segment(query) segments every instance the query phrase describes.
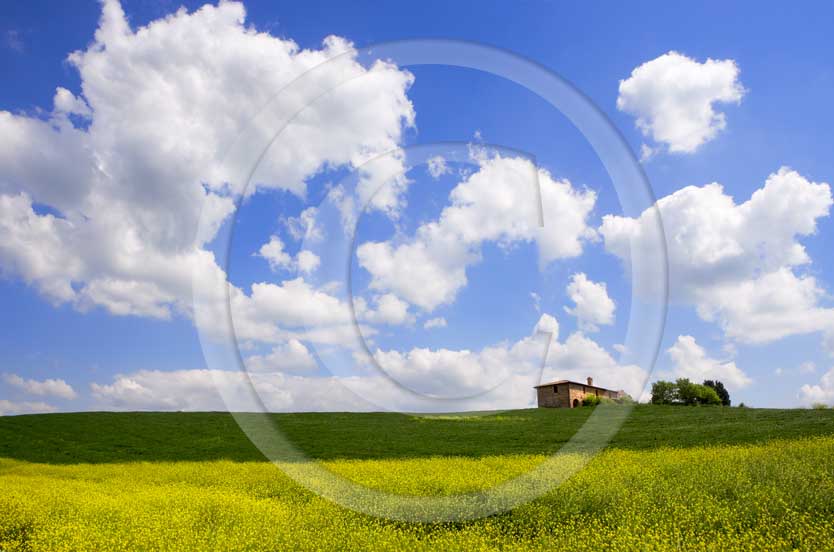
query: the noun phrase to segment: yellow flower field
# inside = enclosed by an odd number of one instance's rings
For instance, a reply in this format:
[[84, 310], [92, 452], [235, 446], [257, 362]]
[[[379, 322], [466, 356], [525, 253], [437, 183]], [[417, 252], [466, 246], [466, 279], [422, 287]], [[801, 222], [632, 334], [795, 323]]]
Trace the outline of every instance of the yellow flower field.
[[[608, 550], [834, 550], [834, 437], [816, 437], [749, 445], [654, 449], [645, 451], [609, 450], [592, 459], [586, 467], [548, 495], [511, 512], [472, 522], [449, 524], [409, 524], [373, 518], [344, 509], [301, 488], [270, 463], [218, 461], [51, 465], [0, 459], [0, 549], [5, 551], [158, 550], [454, 550]], [[321, 462], [327, 469], [370, 487], [406, 495], [441, 496], [483, 489], [532, 468], [545, 456], [524, 454], [475, 458], [443, 457], [372, 460], [332, 460]]]

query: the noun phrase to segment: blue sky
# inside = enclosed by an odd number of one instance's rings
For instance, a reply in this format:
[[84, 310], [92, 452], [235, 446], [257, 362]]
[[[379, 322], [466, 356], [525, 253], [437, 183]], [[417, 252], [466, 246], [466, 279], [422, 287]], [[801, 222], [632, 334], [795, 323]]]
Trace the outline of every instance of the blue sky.
[[[189, 284], [193, 273], [233, 284], [232, 312], [245, 364], [265, 402], [274, 410], [341, 409], [442, 409], [458, 398], [453, 408], [528, 407], [540, 345], [533, 330], [559, 326], [543, 378], [594, 376], [598, 384], [627, 389], [638, 397], [645, 377], [718, 378], [728, 383], [734, 400], [757, 406], [799, 406], [834, 401], [834, 322], [831, 200], [834, 74], [831, 64], [830, 6], [774, 7], [708, 4], [684, 11], [654, 2], [631, 7], [522, 4], [426, 3], [414, 8], [398, 5], [246, 2], [244, 7], [212, 8], [163, 2], [114, 3], [30, 3], [0, 6], [0, 70], [8, 77], [0, 91], [0, 194], [6, 246], [0, 249], [0, 336], [0, 411], [241, 408], [234, 390], [218, 398], [215, 383], [239, 386], [235, 367], [205, 361], [203, 346], [223, 331], [195, 321]], [[319, 69], [323, 83], [343, 69], [361, 78], [309, 108], [296, 127], [269, 149], [246, 195], [221, 155], [253, 115], [265, 125], [253, 134], [263, 141], [270, 130], [261, 106], [293, 78], [349, 47], [414, 38], [443, 38], [485, 44], [519, 54], [568, 80], [604, 113], [640, 158], [661, 210], [670, 250], [672, 300], [654, 374], [622, 357], [633, 285], [620, 243], [639, 245], [639, 235], [602, 217], [622, 215], [613, 183], [590, 144], [565, 116], [528, 90], [494, 75], [447, 66], [373, 67], [347, 58]], [[342, 266], [325, 252], [346, 238], [332, 190], [363, 200], [357, 172], [369, 157], [382, 154], [405, 176], [368, 186], [391, 186], [391, 200], [360, 217], [351, 265], [354, 299], [366, 302], [358, 321], [377, 365], [362, 358], [343, 312], [349, 295], [330, 278]], [[561, 216], [549, 238], [501, 217], [501, 204], [521, 214], [531, 198], [518, 192], [533, 158], [544, 190], [553, 190], [553, 214], [579, 213], [576, 225]], [[436, 176], [409, 158], [412, 147], [443, 142], [472, 145], [473, 155], [452, 161]], [[298, 238], [301, 211], [319, 205], [316, 221], [328, 227], [324, 240]], [[204, 201], [216, 206], [211, 218], [220, 233], [193, 244]], [[226, 266], [220, 237], [234, 226], [234, 238]], [[320, 265], [301, 270], [301, 250], [317, 255]], [[451, 238], [458, 250], [442, 249], [438, 236]], [[444, 277], [420, 278], [435, 263]], [[434, 222], [440, 229], [433, 239], [421, 233]], [[462, 216], [440, 223], [447, 207]], [[279, 99], [277, 110], [293, 108], [293, 99]], [[454, 283], [453, 269], [462, 270], [466, 281]], [[547, 242], [557, 251], [541, 263]], [[471, 202], [454, 204], [455, 189]], [[324, 47], [331, 34], [345, 39]]]

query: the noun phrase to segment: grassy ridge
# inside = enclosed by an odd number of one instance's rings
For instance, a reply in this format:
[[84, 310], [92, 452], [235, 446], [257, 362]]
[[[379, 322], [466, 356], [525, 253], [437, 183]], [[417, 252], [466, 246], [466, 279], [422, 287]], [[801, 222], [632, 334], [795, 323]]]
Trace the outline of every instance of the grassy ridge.
[[[275, 423], [297, 446], [315, 459], [388, 459], [439, 456], [462, 456], [471, 457], [514, 454], [550, 454], [558, 450], [577, 430], [589, 414], [589, 409], [562, 410], [537, 409], [510, 411], [490, 416], [455, 416], [419, 417], [390, 413], [352, 414], [338, 413], [274, 414]], [[139, 461], [192, 461], [209, 460], [260, 461], [264, 459], [228, 413], [79, 413], [0, 417], [0, 457], [43, 463], [93, 463]], [[834, 410], [798, 410], [668, 407], [637, 405], [609, 448], [644, 450], [659, 447], [688, 447], [697, 445], [759, 443], [774, 439], [834, 434]]]
[[[261, 456], [237, 429], [232, 418], [223, 414], [93, 414], [26, 416], [0, 419], [0, 551], [137, 550], [555, 550], [827, 550], [834, 540], [834, 411], [791, 411], [639, 406], [610, 447], [561, 486], [537, 500], [506, 513], [473, 522], [435, 525], [396, 523], [355, 513], [321, 498], [299, 486]], [[390, 414], [313, 414], [276, 416], [277, 423], [326, 468], [360, 484], [402, 495], [445, 496], [483, 489], [529, 470], [567, 439], [589, 413], [580, 411], [515, 411], [487, 417], [414, 417]]]

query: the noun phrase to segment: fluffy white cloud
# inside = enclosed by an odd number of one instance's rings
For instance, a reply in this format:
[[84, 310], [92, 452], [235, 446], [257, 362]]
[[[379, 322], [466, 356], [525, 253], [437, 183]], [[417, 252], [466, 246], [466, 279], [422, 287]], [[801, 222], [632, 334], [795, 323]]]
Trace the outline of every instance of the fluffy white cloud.
[[357, 317], [361, 320], [373, 323], [377, 323], [393, 325], [397, 325], [414, 322], [414, 317], [409, 311], [409, 305], [393, 294], [389, 293], [374, 297], [375, 309], [369, 308], [363, 298], [358, 298], [354, 301]]
[[819, 383], [814, 385], [806, 384], [800, 387], [799, 396], [801, 404], [808, 406], [818, 403], [828, 404], [834, 407], [834, 367], [822, 376]]
[[[274, 117], [252, 117], [260, 107], [268, 104], [274, 113], [293, 113], [307, 106], [284, 131], [280, 145], [268, 151], [253, 178], [254, 189], [279, 188], [304, 196], [308, 177], [339, 166], [360, 167], [369, 157], [397, 148], [404, 127], [413, 123], [414, 111], [405, 93], [414, 77], [386, 62], [361, 65], [348, 41], [329, 36], [319, 50], [302, 50], [292, 41], [277, 38], [246, 25], [243, 5], [227, 1], [189, 13], [185, 9], [134, 32], [117, 0], [106, 0], [94, 41], [84, 50], [70, 54], [69, 63], [79, 72], [82, 94], [58, 87], [49, 119], [0, 111], [0, 230], [5, 236], [0, 247], [0, 267], [5, 274], [22, 278], [55, 303], [71, 303], [82, 309], [102, 307], [115, 314], [164, 318], [191, 311], [191, 274], [223, 275], [211, 255], [202, 249], [233, 209], [235, 199], [245, 185], [224, 154], [246, 127], [265, 145], [274, 134]], [[276, 97], [275, 92], [305, 73], [308, 88]], [[207, 221], [205, 235], [196, 235], [200, 215]], [[308, 255], [301, 264], [311, 268], [315, 261]], [[49, 206], [54, 214], [44, 213], [39, 207]], [[310, 69], [332, 60], [314, 72]]]
[[258, 250], [257, 255], [267, 260], [270, 266], [273, 271], [286, 270], [297, 270], [302, 273], [309, 274], [313, 272], [320, 264], [320, 258], [314, 253], [308, 250], [299, 251], [295, 258], [286, 251], [283, 241], [277, 235], [272, 235], [269, 240]]
[[41, 381], [30, 379], [25, 379], [15, 374], [7, 374], [3, 374], [3, 379], [7, 384], [20, 389], [29, 394], [40, 396], [51, 396], [66, 399], [75, 399], [77, 394], [71, 386], [61, 379], [48, 379]]
[[301, 250], [296, 257], [296, 263], [299, 271], [305, 274], [309, 274], [315, 271], [320, 264], [320, 258], [314, 253], [308, 250]]
[[245, 357], [244, 362], [246, 369], [253, 372], [269, 372], [308, 373], [317, 370], [317, 363], [305, 345], [296, 339], [291, 339], [284, 344], [275, 347], [266, 355], [252, 355]]
[[211, 410], [252, 411], [259, 407], [252, 401], [251, 390], [255, 391], [268, 410], [296, 412], [307, 411], [368, 411], [378, 409], [375, 404], [359, 397], [345, 386], [345, 379], [359, 380], [369, 396], [381, 395], [384, 389], [383, 378], [378, 376], [358, 378], [312, 377], [274, 373], [244, 373], [240, 371], [204, 370], [146, 371], [116, 376], [111, 384], [92, 384], [92, 392], [99, 408], [115, 410], [173, 410], [204, 411]]
[[[254, 342], [280, 344], [292, 339], [324, 345], [336, 345], [352, 349], [360, 344], [360, 335], [367, 339], [378, 333], [371, 324], [397, 325], [414, 323], [414, 315], [408, 311], [409, 305], [392, 294], [374, 296], [370, 304], [362, 297], [355, 298], [353, 313], [347, 301], [332, 293], [331, 286], [315, 286], [301, 277], [278, 283], [262, 282], [253, 284], [248, 295], [236, 287], [230, 287], [230, 302], [236, 338], [242, 342]], [[211, 298], [201, 321], [201, 329], [208, 335], [223, 336], [225, 326], [222, 322], [227, 315], [224, 298]]]
[[[528, 383], [541, 373], [541, 381], [564, 379], [583, 381], [589, 376], [594, 377], [599, 384], [614, 389], [625, 389], [633, 395], [639, 392], [646, 378], [646, 372], [636, 365], [619, 365], [604, 348], [580, 332], [572, 334], [563, 342], [558, 341], [559, 325], [555, 318], [544, 313], [535, 326], [533, 334], [512, 344], [502, 344], [485, 348], [479, 351], [416, 348], [406, 352], [377, 350], [373, 356], [379, 366], [394, 380], [417, 393], [450, 399], [493, 393], [492, 399], [507, 405], [515, 400], [515, 407], [529, 406], [532, 399], [528, 388], [518, 384]], [[539, 333], [547, 333], [551, 342], [549, 348], [545, 348], [545, 341]], [[545, 362], [544, 355], [547, 350], [548, 355]]]
[[704, 348], [700, 346], [692, 336], [683, 335], [678, 337], [674, 345], [667, 351], [673, 362], [673, 370], [664, 376], [674, 378], [687, 378], [696, 383], [700, 383], [705, 380], [718, 380], [722, 382], [730, 389], [738, 389], [748, 386], [752, 381], [733, 361], [722, 362], [708, 356]]
[[443, 317], [435, 317], [437, 318], [432, 318], [426, 321], [423, 325], [424, 329], [430, 329], [447, 327], [447, 320]]
[[279, 284], [271, 283], [256, 283], [251, 286], [251, 292], [249, 296], [239, 292], [233, 295], [231, 305], [237, 331], [239, 338], [270, 341], [261, 333], [270, 329], [284, 328], [320, 327], [350, 324], [353, 320], [348, 305], [336, 297], [318, 289], [300, 277], [295, 279], [284, 281]]
[[[493, 409], [528, 407], [535, 404], [535, 393], [532, 386], [544, 380], [557, 379], [583, 380], [590, 375], [602, 385], [638, 394], [647, 374], [637, 366], [620, 365], [600, 346], [580, 333], [572, 334], [563, 344], [555, 339], [558, 323], [551, 316], [543, 316], [536, 327], [548, 329], [554, 333], [544, 371], [540, 374], [547, 345], [541, 335], [531, 335], [511, 344], [503, 344], [485, 348], [479, 351], [416, 348], [406, 352], [377, 350], [374, 357], [387, 375], [374, 374], [364, 371], [365, 375], [316, 377], [269, 371], [270, 365], [261, 366], [266, 370], [249, 372], [209, 370], [144, 371], [118, 376], [109, 384], [91, 384], [92, 393], [101, 408], [129, 410], [245, 410], [253, 408], [250, 396], [250, 387], [256, 391], [268, 409], [278, 411], [328, 410], [332, 411], [397, 409], [403, 411], [426, 410], [426, 404], [416, 400], [414, 392], [439, 397], [433, 410], [446, 412], [457, 407], [445, 398], [473, 396], [465, 408]], [[222, 399], [217, 386], [223, 386]], [[392, 385], [390, 377], [401, 385]]]
[[0, 416], [25, 414], [42, 413], [54, 412], [58, 409], [52, 405], [42, 402], [32, 402], [26, 401], [22, 402], [18, 402], [0, 399]]
[[312, 243], [320, 242], [325, 236], [324, 231], [320, 226], [316, 225], [316, 217], [319, 210], [315, 207], [308, 207], [301, 212], [298, 217], [289, 217], [284, 222], [288, 231], [294, 239]]
[[365, 242], [356, 250], [360, 265], [372, 275], [371, 288], [390, 291], [427, 311], [452, 302], [461, 288], [467, 284], [466, 268], [480, 259], [480, 245], [488, 240], [506, 246], [519, 241], [538, 243], [540, 261], [543, 265], [557, 259], [575, 257], [581, 254], [583, 241], [593, 238], [596, 234], [587, 225], [587, 219], [595, 203], [596, 194], [589, 190], [577, 190], [566, 180], [556, 180], [545, 170], [536, 168], [528, 159], [485, 155], [482, 151], [474, 158], [480, 169], [454, 188], [450, 194], [450, 205], [444, 208], [438, 220], [421, 225], [414, 236], [401, 243], [383, 242]]
[[541, 333], [550, 334], [552, 340], [558, 339], [559, 335], [559, 323], [554, 317], [544, 312], [540, 317], [534, 329], [534, 333]]
[[[91, 391], [98, 407], [116, 410], [233, 410], [245, 404], [250, 378], [257, 377], [238, 371], [185, 370], [170, 371], [145, 370], [127, 375], [117, 375], [111, 384], [91, 383]], [[269, 407], [279, 410], [288, 402], [286, 393], [277, 390], [269, 396], [270, 402]], [[226, 403], [218, 392], [217, 385], [226, 385], [239, 400]], [[273, 378], [280, 380], [282, 374], [275, 374]]]
[[275, 271], [283, 269], [285, 270], [290, 269], [293, 265], [293, 261], [292, 256], [285, 251], [283, 242], [277, 235], [272, 235], [267, 243], [261, 246], [257, 254], [268, 261], [271, 269]]
[[63, 117], [70, 115], [77, 115], [84, 118], [90, 118], [92, 115], [92, 111], [83, 98], [74, 96], [69, 90], [62, 87], [57, 87], [54, 99], [54, 116], [59, 118], [59, 122], [63, 123], [67, 121]]
[[792, 335], [826, 331], [834, 326], [834, 309], [819, 306], [819, 301], [826, 295], [813, 276], [797, 276], [789, 268], [782, 268], [773, 272], [745, 281], [718, 286], [704, 294], [703, 299], [697, 304], [697, 311], [704, 320], [718, 322], [728, 337], [747, 343], [767, 343]]
[[[731, 338], [742, 342], [763, 343], [794, 334], [831, 330], [834, 326], [834, 310], [819, 305], [824, 292], [812, 276], [797, 274], [796, 269], [812, 261], [798, 238], [815, 234], [817, 220], [828, 215], [832, 202], [829, 184], [811, 182], [796, 172], [784, 167], [767, 178], [764, 187], [754, 192], [749, 200], [737, 205], [717, 182], [700, 187], [688, 186], [656, 202], [663, 221], [667, 244], [672, 301], [694, 305], [702, 319], [717, 322]], [[657, 254], [650, 239], [654, 218], [648, 209], [637, 219], [610, 215], [604, 216], [600, 232], [604, 238], [606, 249], [628, 263], [632, 255], [652, 256]], [[656, 282], [637, 281], [637, 290], [652, 294]]]
[[570, 335], [563, 343], [557, 342], [551, 345], [547, 362], [541, 381], [550, 381], [564, 379], [582, 382], [589, 376], [594, 379], [595, 384], [614, 390], [624, 390], [633, 397], [638, 397], [649, 374], [639, 366], [619, 364], [608, 351], [580, 331]]
[[598, 325], [609, 325], [614, 323], [615, 303], [608, 295], [606, 284], [593, 282], [583, 273], [573, 274], [571, 281], [568, 285], [566, 290], [571, 300], [575, 303], [575, 307], [571, 308], [565, 307], [566, 312], [577, 317], [580, 329], [591, 332], [598, 331]]
[[396, 246], [388, 242], [364, 242], [357, 250], [358, 263], [373, 276], [371, 287], [378, 290], [391, 290], [398, 295], [428, 311], [432, 310], [442, 304], [452, 302], [458, 290], [466, 285], [467, 281], [465, 268], [468, 261], [473, 263], [477, 257], [467, 247], [451, 238], [438, 235], [436, 226], [429, 228], [421, 228], [421, 234], [415, 241]]
[[355, 190], [360, 208], [372, 210], [376, 209], [387, 213], [390, 218], [397, 218], [400, 210], [404, 205], [404, 193], [411, 181], [406, 176], [405, 156], [401, 149], [397, 149], [392, 153], [376, 158], [372, 162], [358, 168], [359, 180]]
[[415, 348], [406, 352], [377, 350], [374, 357], [379, 366], [397, 382], [419, 393], [437, 397], [454, 398], [464, 397], [484, 392], [498, 385], [509, 377], [513, 365], [510, 359], [510, 351], [503, 346], [487, 348], [481, 351]]
[[447, 165], [444, 157], [438, 155], [430, 158], [427, 161], [427, 169], [429, 173], [432, 177], [436, 179], [443, 175], [448, 173], [450, 170]]
[[739, 69], [734, 60], [708, 60], [702, 64], [673, 50], [635, 68], [629, 78], [620, 81], [617, 108], [636, 117], [636, 124], [645, 136], [651, 136], [655, 142], [666, 144], [672, 152], [692, 153], [703, 144], [711, 140], [727, 126], [725, 114], [714, 109], [715, 103], [740, 103], [745, 91], [739, 80]]
[[[228, 317], [232, 316], [235, 337], [248, 348], [257, 344], [281, 344], [290, 339], [333, 345], [339, 344], [351, 347], [357, 345], [355, 322], [348, 303], [333, 294], [335, 290], [329, 285], [315, 286], [302, 277], [276, 282], [256, 282], [246, 290], [228, 284], [223, 273], [212, 261], [197, 273], [200, 277], [195, 288], [195, 303], [198, 307], [195, 320], [203, 337], [226, 340], [228, 328]], [[371, 336], [376, 332], [371, 328], [362, 327], [364, 336]]]
[[645, 144], [641, 144], [640, 153], [640, 161], [643, 162], [649, 161], [652, 158], [658, 153], [659, 148], [653, 148], [644, 143]]
[[[275, 112], [294, 112], [313, 96], [318, 97], [286, 129], [281, 144], [266, 153], [249, 189], [282, 188], [304, 197], [307, 177], [341, 166], [360, 167], [369, 157], [397, 148], [403, 127], [413, 123], [413, 109], [405, 94], [412, 81], [411, 75], [387, 63], [359, 64], [349, 42], [330, 36], [321, 50], [301, 50], [295, 44], [246, 27], [242, 5], [234, 3], [207, 6], [189, 15], [185, 10], [132, 32], [118, 2], [106, 1], [95, 42], [69, 59], [81, 76], [83, 95], [58, 88], [50, 121], [0, 111], [0, 267], [5, 274], [23, 278], [56, 303], [68, 302], [81, 310], [103, 307], [113, 314], [168, 318], [177, 313], [192, 317], [192, 293], [207, 309], [200, 326], [210, 334], [222, 335], [228, 292], [239, 339], [276, 345], [272, 353], [254, 361], [266, 365], [283, 361], [296, 371], [311, 365], [295, 344], [302, 340], [328, 345], [355, 345], [357, 328], [344, 301], [300, 278], [278, 283], [254, 283], [248, 292], [230, 284], [206, 247], [244, 189], [223, 154], [248, 124], [265, 145], [276, 130], [270, 117], [251, 117], [268, 99]], [[294, 267], [306, 275], [316, 270], [321, 260], [308, 249], [291, 258], [280, 241], [272, 240], [260, 252], [275, 267]], [[317, 242], [325, 237], [313, 224], [316, 208], [308, 208], [297, 217], [284, 220], [291, 237]], [[276, 91], [305, 73], [311, 89], [273, 98]], [[397, 306], [386, 300], [368, 315], [393, 321]], [[387, 189], [387, 203], [375, 205], [393, 215], [401, 188]], [[197, 236], [197, 221], [202, 216], [208, 230]], [[351, 82], [322, 96], [318, 94], [347, 80]], [[370, 182], [374, 175], [360, 170], [360, 180]], [[192, 276], [206, 283], [192, 290]], [[364, 336], [373, 336], [373, 328], [362, 328]], [[88, 118], [82, 126], [73, 125], [80, 118]]]

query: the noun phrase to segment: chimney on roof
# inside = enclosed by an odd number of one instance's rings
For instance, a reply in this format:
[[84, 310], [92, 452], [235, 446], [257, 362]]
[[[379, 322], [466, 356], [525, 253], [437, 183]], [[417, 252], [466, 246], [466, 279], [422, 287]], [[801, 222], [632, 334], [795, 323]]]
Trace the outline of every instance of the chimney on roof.
[[593, 378], [591, 377], [587, 377], [587, 385], [589, 386], [593, 386]]

